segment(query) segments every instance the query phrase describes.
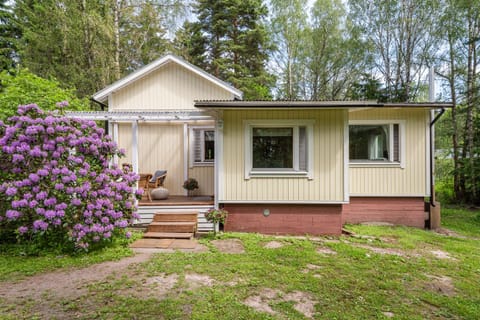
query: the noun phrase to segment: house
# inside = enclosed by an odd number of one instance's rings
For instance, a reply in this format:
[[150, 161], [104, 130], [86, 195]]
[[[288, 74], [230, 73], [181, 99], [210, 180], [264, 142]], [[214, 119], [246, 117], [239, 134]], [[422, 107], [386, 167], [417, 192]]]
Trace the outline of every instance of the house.
[[[195, 208], [201, 212], [214, 206], [226, 208], [229, 212], [225, 230], [286, 234], [339, 234], [344, 223], [379, 221], [424, 228], [429, 216], [425, 199], [430, 198], [432, 188], [431, 141], [433, 122], [440, 116], [433, 111], [452, 106], [446, 103], [379, 103], [375, 101], [244, 101], [240, 91], [183, 60], [168, 54], [93, 95], [94, 99], [109, 106], [106, 112], [72, 112], [71, 116], [108, 121], [111, 134], [116, 142], [127, 151], [127, 158], [120, 161], [131, 162], [136, 172], [151, 172], [160, 169], [168, 170], [168, 177], [165, 184], [171, 196], [187, 196], [181, 184], [189, 177], [197, 178], [200, 186], [196, 198], [204, 199], [213, 196], [213, 202], [197, 206], [179, 201], [166, 207], [161, 201], [151, 203], [140, 202], [140, 213], [146, 222], [157, 210]], [[206, 230], [213, 227], [201, 221]]]

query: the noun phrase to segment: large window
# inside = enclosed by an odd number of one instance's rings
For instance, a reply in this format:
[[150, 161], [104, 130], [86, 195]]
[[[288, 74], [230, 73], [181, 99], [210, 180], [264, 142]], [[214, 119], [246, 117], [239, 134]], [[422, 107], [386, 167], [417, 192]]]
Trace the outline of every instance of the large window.
[[246, 145], [245, 166], [247, 179], [252, 176], [287, 175], [298, 175], [311, 177], [312, 173], [313, 151], [313, 122], [308, 120], [296, 121], [269, 121], [263, 120], [261, 121], [254, 120], [246, 122], [245, 130], [246, 134]]
[[402, 123], [397, 122], [365, 121], [350, 122], [349, 129], [349, 156], [351, 165], [357, 163], [372, 164], [403, 164], [402, 157], [402, 139], [401, 134]]
[[213, 128], [202, 128], [196, 127], [191, 129], [191, 165], [213, 165], [214, 161], [215, 153], [215, 132]]

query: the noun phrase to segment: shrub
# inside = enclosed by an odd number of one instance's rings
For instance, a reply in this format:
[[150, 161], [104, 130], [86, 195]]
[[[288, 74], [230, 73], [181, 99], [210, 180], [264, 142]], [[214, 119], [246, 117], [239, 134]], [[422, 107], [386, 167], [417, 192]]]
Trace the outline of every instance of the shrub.
[[224, 224], [226, 219], [228, 215], [228, 211], [224, 209], [209, 209], [205, 214], [205, 216], [206, 220], [212, 223], [217, 224], [219, 223]]
[[199, 188], [198, 182], [197, 180], [193, 178], [188, 178], [190, 179], [185, 180], [183, 186], [183, 188], [189, 191], [192, 191]]
[[[135, 197], [140, 197], [143, 190], [132, 193], [139, 176], [129, 170], [123, 170], [115, 166], [110, 166], [110, 161], [114, 155], [123, 155], [114, 142], [94, 122], [68, 118], [58, 113], [45, 113], [36, 105], [32, 104], [18, 107], [18, 115], [10, 117], [5, 123], [0, 121], [0, 197], [0, 228], [16, 233], [19, 242], [29, 243], [41, 247], [56, 247], [66, 250], [106, 245], [115, 236], [122, 234], [129, 237], [125, 230], [137, 217]], [[64, 102], [57, 105], [61, 108], [69, 104]]]

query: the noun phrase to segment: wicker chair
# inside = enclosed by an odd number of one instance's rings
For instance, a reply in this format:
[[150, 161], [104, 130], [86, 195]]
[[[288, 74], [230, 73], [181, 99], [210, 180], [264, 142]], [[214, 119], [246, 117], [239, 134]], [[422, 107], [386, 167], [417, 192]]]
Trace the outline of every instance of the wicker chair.
[[157, 188], [162, 187], [164, 186], [164, 182], [166, 178], [167, 174], [167, 170], [157, 170], [154, 174], [153, 176], [149, 175], [151, 176], [148, 182], [147, 193], [148, 193], [148, 197], [151, 202], [151, 196], [150, 191]]
[[149, 183], [152, 178], [152, 174], [148, 173], [140, 173], [140, 178], [138, 182], [138, 187], [143, 189], [144, 191], [144, 193], [142, 197], [146, 195], [147, 198], [150, 202], [151, 200], [151, 199], [149, 187]]

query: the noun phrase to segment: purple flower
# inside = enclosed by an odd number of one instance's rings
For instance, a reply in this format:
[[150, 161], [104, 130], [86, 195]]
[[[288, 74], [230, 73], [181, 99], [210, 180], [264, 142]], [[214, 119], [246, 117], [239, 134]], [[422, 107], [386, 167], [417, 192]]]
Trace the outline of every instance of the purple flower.
[[34, 183], [38, 183], [40, 179], [40, 177], [36, 174], [33, 173], [29, 174], [29, 178], [31, 182], [32, 181]]
[[54, 190], [63, 190], [64, 188], [64, 184], [60, 183], [56, 183], [54, 188], [56, 189]]
[[46, 199], [47, 195], [48, 194], [44, 191], [40, 191], [42, 192], [37, 193], [36, 198], [38, 200], [42, 200]]
[[17, 188], [13, 187], [8, 187], [6, 191], [6, 195], [8, 196], [12, 196], [16, 194], [17, 192]]
[[19, 211], [13, 210], [7, 210], [6, 213], [6, 218], [12, 220], [14, 220], [18, 218], [19, 216], [20, 218], [21, 213]]
[[22, 226], [18, 228], [18, 230], [19, 234], [23, 234], [27, 232], [28, 232], [28, 227], [24, 226]]
[[33, 227], [34, 231], [45, 231], [48, 227], [48, 223], [45, 222], [41, 220], [36, 220], [35, 222], [34, 220]]
[[71, 201], [71, 204], [75, 206], [80, 206], [81, 204], [81, 200], [77, 198], [73, 198]]
[[45, 215], [44, 213], [45, 218], [50, 219], [54, 218], [55, 216], [56, 218], [56, 212], [53, 210], [49, 210], [45, 211]]
[[68, 101], [64, 100], [66, 101], [63, 101], [56, 103], [56, 106], [59, 108], [64, 108], [68, 106], [69, 106], [69, 105]]
[[57, 203], [57, 199], [52, 197], [50, 198], [49, 198], [45, 200], [44, 201], [44, 205], [47, 206], [52, 206], [56, 204]]
[[131, 232], [126, 232], [125, 235], [126, 238], [129, 239], [130, 239], [132, 235]]
[[41, 169], [37, 171], [38, 176], [46, 176], [50, 173], [48, 171], [44, 169]]

